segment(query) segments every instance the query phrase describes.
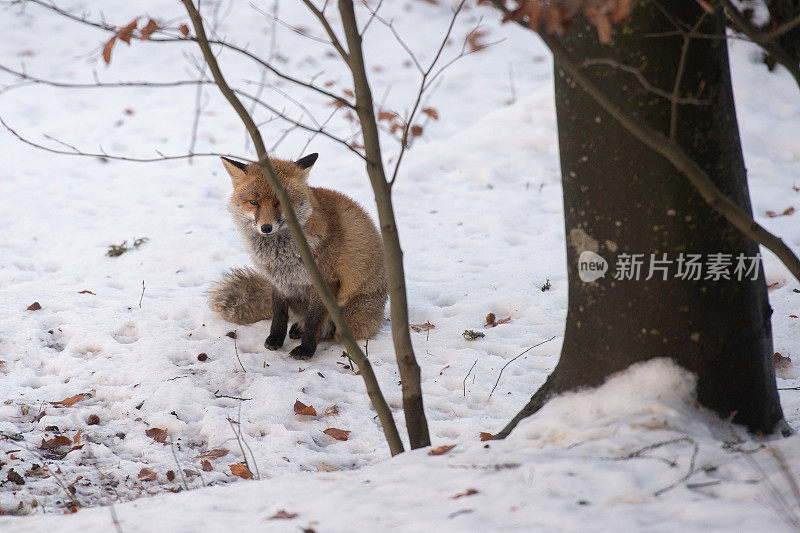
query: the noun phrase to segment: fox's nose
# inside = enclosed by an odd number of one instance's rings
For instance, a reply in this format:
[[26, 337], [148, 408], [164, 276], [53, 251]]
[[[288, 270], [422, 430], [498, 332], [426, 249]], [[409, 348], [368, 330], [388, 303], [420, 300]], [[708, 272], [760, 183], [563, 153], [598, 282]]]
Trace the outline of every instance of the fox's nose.
[[270, 233], [272, 229], [272, 225], [268, 224], [263, 224], [260, 228], [262, 233], [266, 234]]

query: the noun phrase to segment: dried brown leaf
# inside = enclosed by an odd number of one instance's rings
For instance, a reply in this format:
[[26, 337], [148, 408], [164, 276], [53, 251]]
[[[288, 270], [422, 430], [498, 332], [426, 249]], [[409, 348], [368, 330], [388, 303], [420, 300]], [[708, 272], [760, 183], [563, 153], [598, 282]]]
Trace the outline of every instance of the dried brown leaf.
[[253, 474], [245, 464], [242, 462], [229, 465], [232, 474], [245, 479], [249, 479], [253, 477]]
[[169, 470], [166, 474], [168, 481], [173, 481], [175, 478], [175, 473], [173, 470]]
[[456, 495], [451, 498], [454, 499], [458, 499], [467, 496], [478, 494], [479, 493], [478, 489], [470, 488], [465, 491], [466, 492], [456, 494]]
[[114, 46], [117, 38], [116, 36], [112, 36], [105, 44], [102, 51], [102, 56], [104, 61], [106, 65], [110, 64], [111, 57], [111, 53]]
[[421, 332], [425, 331], [426, 332], [430, 330], [435, 328], [436, 326], [428, 321], [428, 322], [420, 324], [414, 324], [410, 325], [411, 329], [415, 331], [416, 332]]
[[130, 40], [133, 34], [133, 31], [137, 28], [139, 16], [127, 25], [119, 29], [117, 36], [119, 39], [127, 44], [130, 44]]
[[194, 457], [197, 459], [217, 459], [223, 457], [229, 453], [229, 449], [211, 449], [203, 452]]
[[429, 107], [425, 107], [420, 111], [424, 114], [425, 114], [434, 120], [438, 120], [439, 119], [439, 115], [437, 111], [433, 108]]
[[272, 519], [292, 519], [298, 516], [297, 513], [294, 513], [288, 512], [284, 510], [279, 510], [276, 514], [269, 518]]
[[312, 416], [316, 416], [317, 413], [313, 406], [306, 405], [296, 399], [294, 406], [294, 413], [298, 415]]
[[141, 29], [141, 40], [149, 40], [152, 34], [158, 30], [159, 26], [157, 22], [153, 19], [149, 19], [147, 24]]
[[81, 430], [78, 430], [77, 432], [72, 439], [72, 442], [75, 444], [79, 444], [81, 440], [81, 436], [82, 436]]
[[423, 133], [424, 131], [422, 126], [420, 125], [413, 125], [410, 130], [411, 136], [414, 137], [420, 137]]
[[492, 440], [496, 437], [494, 435], [488, 432], [480, 432], [479, 436], [481, 441], [485, 441]]
[[138, 474], [139, 480], [144, 481], [154, 481], [157, 476], [156, 472], [148, 468], [142, 468]]
[[81, 393], [64, 399], [58, 402], [52, 402], [56, 405], [65, 406], [71, 406], [79, 402], [91, 397], [91, 394], [87, 393]]
[[41, 304], [37, 301], [36, 301], [27, 307], [27, 311], [32, 311], [41, 310], [42, 308]]
[[201, 463], [201, 469], [206, 472], [211, 471], [213, 470], [213, 466], [211, 464], [208, 460], [202, 460]]
[[181, 24], [179, 28], [180, 33], [185, 37], [189, 37], [188, 36], [190, 32], [189, 27], [185, 24]]
[[164, 443], [167, 437], [167, 431], [160, 428], [155, 427], [146, 430], [145, 432], [146, 436], [150, 437], [157, 442]]
[[72, 440], [68, 437], [60, 435], [48, 440], [42, 439], [42, 441], [38, 448], [42, 450], [52, 450], [59, 447], [64, 446], [70, 446], [73, 444]]
[[774, 365], [776, 370], [783, 370], [789, 368], [791, 365], [791, 357], [784, 356], [777, 352], [774, 352], [773, 357]]
[[380, 110], [377, 115], [377, 119], [379, 122], [382, 121], [391, 121], [398, 117], [399, 116], [395, 113], [390, 111]]
[[322, 432], [333, 438], [340, 441], [347, 441], [351, 431], [334, 428], [328, 428]]
[[453, 449], [457, 445], [443, 445], [432, 449], [428, 453], [428, 455], [434, 456], [438, 455], [442, 455], [448, 452]]
[[95, 293], [89, 290], [82, 290], [77, 293], [79, 294], [87, 294], [96, 295]]

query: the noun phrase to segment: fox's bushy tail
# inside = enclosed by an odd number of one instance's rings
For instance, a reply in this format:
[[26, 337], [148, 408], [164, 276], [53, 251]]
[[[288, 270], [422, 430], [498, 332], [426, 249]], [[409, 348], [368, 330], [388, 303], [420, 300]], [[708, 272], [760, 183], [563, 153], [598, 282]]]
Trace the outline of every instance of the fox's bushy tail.
[[221, 278], [208, 292], [209, 307], [222, 315], [225, 320], [241, 325], [248, 324], [271, 318], [272, 314], [272, 288], [266, 278], [251, 268], [238, 268], [225, 273]]

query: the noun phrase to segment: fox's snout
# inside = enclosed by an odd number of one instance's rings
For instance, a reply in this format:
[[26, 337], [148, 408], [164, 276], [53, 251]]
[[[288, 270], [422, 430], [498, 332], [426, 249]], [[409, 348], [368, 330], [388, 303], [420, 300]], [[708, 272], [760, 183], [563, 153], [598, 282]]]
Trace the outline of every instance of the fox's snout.
[[265, 235], [271, 234], [273, 231], [273, 226], [270, 224], [262, 224], [259, 228], [260, 233], [264, 234]]

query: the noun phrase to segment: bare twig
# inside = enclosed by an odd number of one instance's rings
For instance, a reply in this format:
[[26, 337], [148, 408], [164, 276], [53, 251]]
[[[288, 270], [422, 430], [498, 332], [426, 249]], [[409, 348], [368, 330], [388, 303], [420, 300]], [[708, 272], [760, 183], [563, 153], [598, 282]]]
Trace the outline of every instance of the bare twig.
[[233, 330], [233, 337], [235, 353], [237, 359], [243, 371], [246, 373], [247, 371], [243, 364], [242, 363], [239, 355], [237, 343], [237, 339], [238, 335], [237, 330]]
[[637, 80], [646, 90], [670, 101], [674, 104], [708, 105], [711, 101], [699, 99], [694, 97], [680, 97], [675, 94], [656, 87], [647, 80], [640, 69], [620, 62], [610, 58], [594, 58], [584, 60], [581, 66], [582, 68], [587, 66], [602, 65], [609, 66], [632, 74]]
[[225, 80], [205, 34], [202, 18], [191, 0], [182, 0], [195, 29], [196, 38], [216, 83], [222, 93], [234, 109], [250, 134], [258, 156], [259, 165], [271, 188], [278, 198], [293, 237], [312, 282], [342, 337], [344, 344], [361, 369], [366, 388], [381, 422], [390, 450], [393, 455], [404, 451], [391, 411], [382, 394], [370, 363], [362, 352], [341, 312], [337, 302], [314, 259], [313, 253], [304, 235], [288, 194], [275, 174], [261, 136], [252, 118]]
[[302, 0], [302, 1], [318, 20], [328, 35], [331, 41], [331, 43], [346, 63], [349, 63], [349, 57], [348, 52], [346, 52], [330, 24], [323, 12], [325, 10], [320, 10], [313, 4], [311, 0]]
[[683, 34], [683, 42], [675, 79], [673, 87], [670, 118], [670, 122], [669, 137], [674, 140], [677, 134], [678, 101], [676, 100], [679, 94], [681, 84], [685, 68], [685, 64], [688, 53], [689, 46], [692, 39], [690, 35], [696, 32], [702, 23], [708, 13], [703, 10], [699, 16], [698, 20], [692, 28], [690, 32]]
[[[310, 82], [306, 82], [283, 72], [269, 62], [243, 48], [224, 41], [213, 39], [207, 39], [209, 44], [230, 50], [249, 58], [268, 70], [281, 79], [313, 91], [332, 99], [347, 107], [352, 108], [352, 104], [342, 97], [331, 92]], [[82, 16], [75, 15], [66, 10], [59, 8], [54, 4], [40, 0], [25, 0], [26, 4], [35, 4], [55, 12], [74, 21], [114, 33], [119, 32], [119, 27], [103, 22], [94, 21]], [[183, 37], [177, 29], [161, 28], [155, 34], [164, 35], [169, 31], [181, 36], [167, 37], [151, 36], [147, 42], [153, 43], [176, 42], [196, 42], [198, 38], [191, 36]], [[130, 39], [140, 40], [140, 36], [133, 34]]]
[[141, 310], [142, 307], [142, 303], [143, 297], [145, 290], [145, 280], [143, 280], [142, 283], [142, 291], [140, 296], [139, 305], [138, 305]]
[[390, 298], [390, 310], [393, 342], [402, 384], [404, 411], [411, 449], [430, 445], [430, 437], [424, 411], [420, 374], [409, 332], [408, 307], [401, 247], [391, 199], [391, 187], [387, 180], [383, 163], [373, 99], [364, 61], [361, 37], [356, 20], [353, 3], [349, 0], [339, 0], [338, 6], [350, 55], [347, 62], [351, 72], [356, 100], [356, 110], [361, 125], [366, 161], [366, 170], [375, 195], [381, 232], [384, 242]]
[[179, 473], [181, 477], [183, 485], [185, 490], [189, 490], [188, 484], [184, 473], [177, 456], [175, 449], [174, 443], [172, 438], [170, 435], [170, 448], [177, 467]]
[[504, 364], [499, 374], [495, 384], [490, 393], [489, 398], [491, 396], [497, 387], [501, 378], [502, 374], [506, 367], [512, 363], [520, 357], [528, 352], [534, 348], [551, 341], [557, 337], [555, 336], [552, 337], [528, 348]]
[[[638, 140], [670, 161], [690, 182], [708, 205], [748, 237], [772, 251], [796, 279], [800, 280], [800, 260], [783, 241], [760, 225], [741, 207], [721, 192], [716, 186], [708, 174], [674, 141], [636, 118], [581, 70], [578, 63], [556, 37], [545, 33], [537, 33], [550, 50], [561, 68], [579, 85], [610, 115]], [[500, 0], [492, 0], [493, 4], [503, 12], [509, 12]], [[527, 22], [517, 21], [522, 26], [528, 28]]]
[[792, 76], [800, 88], [800, 64], [796, 61], [781, 47], [772, 40], [775, 38], [762, 32], [750, 22], [738, 8], [729, 0], [722, 0], [725, 11], [734, 23], [751, 41], [759, 46], [783, 65]]
[[463, 387], [463, 396], [466, 397], [466, 381], [469, 376], [476, 365], [478, 360], [476, 359], [472, 366], [470, 368], [467, 374], [464, 378], [462, 383]]

